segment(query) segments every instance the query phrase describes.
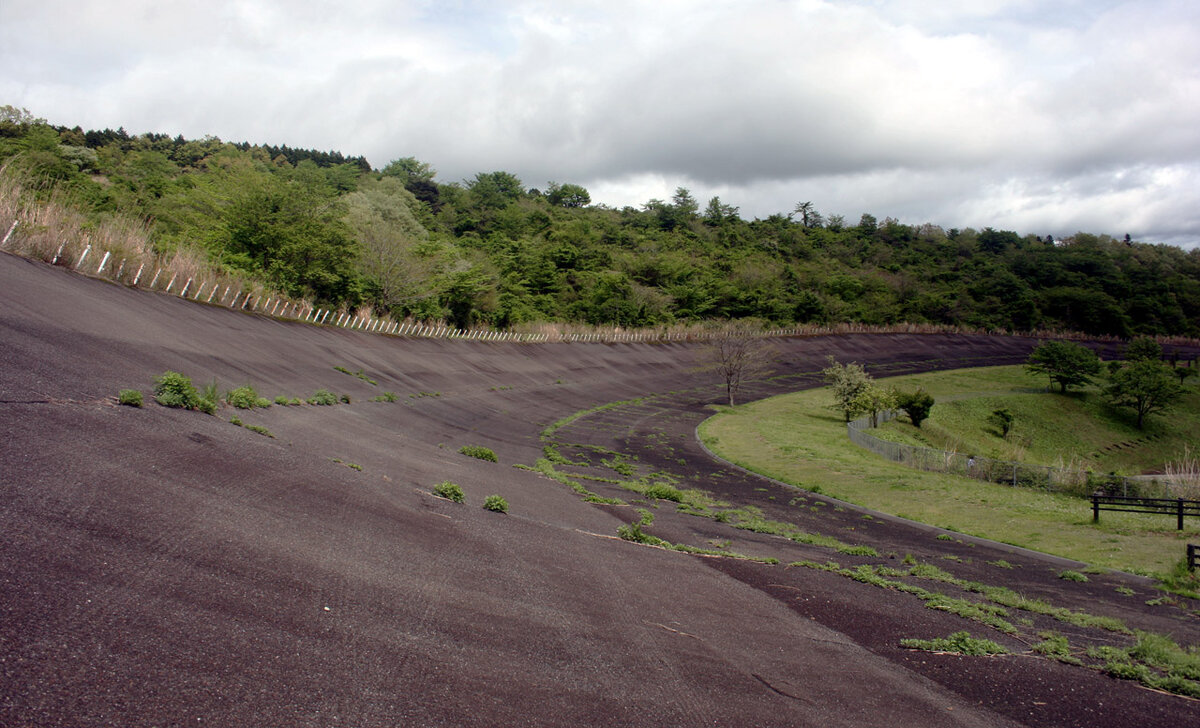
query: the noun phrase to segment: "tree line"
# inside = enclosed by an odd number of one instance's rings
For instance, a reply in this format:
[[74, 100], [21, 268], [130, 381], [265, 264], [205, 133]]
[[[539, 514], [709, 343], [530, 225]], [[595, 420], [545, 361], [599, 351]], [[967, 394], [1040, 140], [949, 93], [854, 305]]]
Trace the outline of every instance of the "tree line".
[[336, 306], [372, 306], [396, 316], [499, 328], [543, 320], [635, 327], [710, 320], [757, 320], [776, 325], [853, 322], [872, 324], [925, 323], [995, 330], [1068, 329], [1094, 335], [1200, 335], [1200, 252], [1085, 233], [1060, 239], [993, 229], [945, 229], [933, 224], [911, 225], [865, 213], [852, 223], [837, 215], [823, 215], [810, 200], [765, 218], [743, 219], [738, 208], [714, 196], [704, 204], [683, 187], [669, 198], [621, 208], [594, 204], [583, 185], [550, 180], [535, 188], [507, 171], [483, 172], [462, 181], [439, 181], [435, 168], [413, 157], [399, 158], [376, 170], [365, 159], [332, 152], [154, 134], [50, 126], [23, 109], [0, 107], [0, 163], [46, 194], [57, 194], [94, 219], [121, 215], [144, 221], [157, 251], [193, 248], [223, 268], [254, 275], [285, 292]]

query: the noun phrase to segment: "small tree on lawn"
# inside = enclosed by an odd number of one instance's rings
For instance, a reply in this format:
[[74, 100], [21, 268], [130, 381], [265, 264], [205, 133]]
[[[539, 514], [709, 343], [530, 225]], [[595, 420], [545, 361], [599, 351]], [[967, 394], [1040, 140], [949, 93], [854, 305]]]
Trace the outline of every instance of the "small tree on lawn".
[[905, 392], [895, 391], [896, 406], [905, 412], [914, 426], [920, 428], [922, 423], [929, 415], [935, 399], [922, 388], [914, 392]]
[[1137, 428], [1143, 429], [1145, 416], [1167, 410], [1182, 395], [1183, 389], [1172, 378], [1166, 367], [1155, 360], [1141, 359], [1127, 364], [1111, 374], [1109, 384], [1103, 392], [1113, 405], [1133, 408], [1137, 416]]
[[1093, 351], [1079, 344], [1063, 341], [1049, 341], [1041, 344], [1032, 352], [1026, 363], [1026, 369], [1033, 374], [1046, 374], [1052, 383], [1060, 386], [1060, 392], [1065, 393], [1069, 387], [1082, 386], [1092, 383], [1091, 377], [1100, 373], [1101, 369], [1099, 358]]
[[1139, 360], [1146, 360], [1159, 361], [1162, 357], [1162, 347], [1158, 342], [1149, 337], [1139, 337], [1130, 342], [1124, 352], [1124, 356], [1125, 360], [1131, 362]]
[[896, 406], [896, 400], [893, 391], [879, 386], [873, 381], [869, 381], [867, 386], [859, 392], [854, 401], [856, 411], [869, 413], [870, 417], [871, 427], [878, 427], [878, 413], [892, 409]]
[[843, 412], [846, 422], [850, 421], [854, 415], [861, 411], [859, 397], [874, 381], [861, 365], [854, 363], [842, 365], [831, 356], [827, 359], [828, 367], [822, 371], [825, 381], [829, 383], [834, 399], [833, 408]]

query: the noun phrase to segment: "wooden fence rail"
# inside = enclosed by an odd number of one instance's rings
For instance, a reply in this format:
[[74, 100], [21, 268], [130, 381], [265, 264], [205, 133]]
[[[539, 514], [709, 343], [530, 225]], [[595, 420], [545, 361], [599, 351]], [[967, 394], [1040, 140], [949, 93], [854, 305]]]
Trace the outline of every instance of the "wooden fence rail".
[[1181, 499], [1113, 496], [1096, 493], [1092, 495], [1093, 522], [1098, 522], [1100, 510], [1161, 514], [1175, 514], [1177, 518], [1177, 530], [1184, 530], [1184, 516], [1200, 517], [1200, 501]]

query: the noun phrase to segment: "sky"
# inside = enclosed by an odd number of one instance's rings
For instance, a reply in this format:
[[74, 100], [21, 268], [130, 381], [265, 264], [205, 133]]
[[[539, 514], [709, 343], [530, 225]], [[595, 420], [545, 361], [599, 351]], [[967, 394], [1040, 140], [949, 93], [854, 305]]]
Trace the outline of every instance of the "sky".
[[537, 189], [552, 181], [584, 185], [595, 203], [637, 207], [686, 187], [703, 205], [714, 195], [749, 219], [792, 211], [800, 201], [855, 225], [863, 213], [913, 224], [1000, 229], [1059, 238], [1081, 231], [1200, 248], [1200, 4], [1192, 0], [842, 0], [447, 0], [251, 0], [240, 2], [175, 0], [0, 0], [0, 103], [22, 107], [52, 123], [311, 148], [365, 156], [375, 168], [409, 155], [433, 165], [440, 183], [468, 181], [478, 172], [508, 171]]

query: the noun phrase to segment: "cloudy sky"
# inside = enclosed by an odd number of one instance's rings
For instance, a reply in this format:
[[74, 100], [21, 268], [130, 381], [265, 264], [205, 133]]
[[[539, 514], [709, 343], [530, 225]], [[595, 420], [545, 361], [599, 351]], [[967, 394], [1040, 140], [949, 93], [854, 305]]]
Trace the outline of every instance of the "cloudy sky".
[[481, 171], [509, 170], [533, 188], [551, 181], [583, 183], [598, 203], [639, 206], [685, 185], [702, 203], [715, 194], [750, 218], [791, 211], [800, 200], [855, 223], [862, 213], [951, 227], [991, 227], [1059, 237], [1081, 230], [1196, 247], [1200, 242], [1200, 4], [1193, 0], [842, 0], [505, 0], [179, 1], [1, 0], [0, 5], [0, 103], [24, 107], [52, 123], [288, 145], [363, 155], [377, 168], [398, 157], [414, 156], [433, 165], [441, 182], [462, 181]]

